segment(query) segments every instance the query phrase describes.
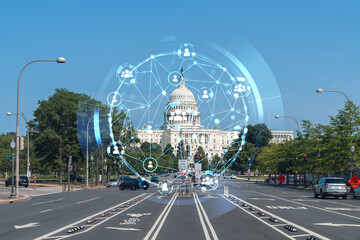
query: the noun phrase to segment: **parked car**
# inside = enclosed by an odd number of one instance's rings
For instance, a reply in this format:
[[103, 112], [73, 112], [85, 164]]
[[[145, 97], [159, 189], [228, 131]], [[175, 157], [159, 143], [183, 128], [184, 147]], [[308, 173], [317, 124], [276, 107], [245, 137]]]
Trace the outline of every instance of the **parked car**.
[[353, 194], [353, 198], [355, 198], [360, 197], [360, 186], [358, 187], [355, 189], [354, 188]]
[[[87, 180], [83, 177], [79, 175], [76, 175], [76, 181], [76, 182], [81, 183], [86, 181]], [[73, 174], [71, 174], [70, 177], [70, 182], [73, 182], [75, 178], [75, 175]]]
[[121, 182], [119, 186], [119, 189], [122, 190], [127, 189], [125, 188], [129, 189], [134, 190], [138, 189], [138, 181], [135, 179], [133, 179], [129, 177], [130, 178], [123, 179], [125, 180]]
[[347, 199], [347, 185], [344, 179], [340, 178], [329, 177], [325, 177], [320, 179], [317, 185], [315, 185], [314, 190], [314, 197], [316, 198], [320, 195], [323, 199], [327, 196], [333, 196], [337, 199], [340, 195], [343, 199]]
[[224, 179], [236, 179], [236, 176], [233, 174], [229, 175], [224, 175]]
[[158, 184], [159, 181], [158, 176], [152, 176], [150, 180], [152, 181], [150, 182], [157, 182]]
[[[24, 176], [20, 176], [19, 182], [19, 186], [29, 187], [27, 186], [29, 186], [29, 182], [28, 178]], [[5, 181], [5, 186], [7, 187], [11, 185], [12, 185], [12, 179], [11, 177], [9, 178]], [[14, 185], [16, 182], [16, 176], [14, 176]]]
[[147, 190], [149, 187], [149, 183], [145, 180], [140, 179], [142, 178], [138, 178], [136, 179], [138, 183], [138, 188], [143, 188], [141, 189]]
[[120, 182], [118, 178], [112, 178], [114, 179], [110, 179], [107, 185], [107, 187], [118, 187], [120, 184]]

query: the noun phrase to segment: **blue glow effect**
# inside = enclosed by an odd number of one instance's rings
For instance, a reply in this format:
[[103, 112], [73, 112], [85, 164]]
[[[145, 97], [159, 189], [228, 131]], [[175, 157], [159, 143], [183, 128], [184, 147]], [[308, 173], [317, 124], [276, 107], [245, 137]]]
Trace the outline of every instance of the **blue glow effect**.
[[96, 141], [98, 146], [102, 146], [101, 133], [100, 134], [99, 118], [99, 109], [95, 109], [94, 114], [94, 122], [93, 120], [94, 124], [94, 132]]

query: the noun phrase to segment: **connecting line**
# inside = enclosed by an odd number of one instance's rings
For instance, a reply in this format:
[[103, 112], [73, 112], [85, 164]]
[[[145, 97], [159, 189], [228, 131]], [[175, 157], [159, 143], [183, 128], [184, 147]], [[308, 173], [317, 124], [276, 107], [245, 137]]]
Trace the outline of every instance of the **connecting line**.
[[166, 67], [157, 60], [157, 58], [154, 58], [154, 60], [166, 71], [169, 75], [170, 72]]
[[217, 65], [216, 67], [217, 63], [213, 61], [210, 61], [209, 59], [201, 57], [202, 56], [196, 55], [196, 59], [197, 58], [201, 60], [210, 64], [212, 64], [214, 65], [210, 67], [215, 67], [213, 68], [217, 67]]
[[228, 97], [224, 90], [222, 86], [220, 84], [220, 87], [225, 97], [225, 98], [229, 105], [229, 107], [232, 107], [232, 105], [228, 99]]
[[216, 79], [212, 76], [206, 71], [205, 72], [205, 68], [204, 70], [200, 65], [196, 65], [204, 72], [211, 78], [216, 82]]
[[149, 103], [149, 101], [148, 103], [145, 97], [137, 86], [138, 85], [134, 84], [133, 85], [137, 90], [143, 98], [147, 104], [148, 106]]
[[161, 88], [162, 90], [163, 88], [162, 83], [158, 80], [161, 78], [159, 74], [155, 60], [153, 60], [155, 69], [157, 74], [157, 76], [156, 78], [154, 73], [153, 72], [154, 77], [157, 81], [157, 82]]
[[158, 111], [160, 107], [161, 101], [162, 103], [163, 96], [161, 93], [161, 98], [160, 99], [156, 110], [154, 114], [153, 120], [151, 121], [154, 121]]
[[[151, 96], [152, 80], [152, 74], [150, 74], [149, 89], [149, 97], [148, 104], [151, 103]], [[150, 107], [148, 107], [149, 111], [148, 112], [148, 121], [150, 121], [150, 116], [151, 114]], [[150, 65], [151, 73], [153, 68], [153, 66], [152, 68], [153, 64], [153, 61], [151, 61]], [[150, 151], [150, 155], [151, 157], [151, 153]]]
[[183, 74], [184, 73], [188, 70], [192, 68], [194, 65], [194, 63], [192, 63], [187, 69], [183, 70]]
[[144, 118], [145, 117], [148, 110], [148, 108], [146, 108], [146, 109], [140, 121], [139, 121], [137, 129], [140, 129], [140, 125], [142, 122]]
[[[215, 97], [214, 97], [213, 102], [213, 107], [212, 111], [214, 112], [215, 111], [215, 107], [216, 101]], [[214, 96], [216, 96], [217, 96], [218, 88], [218, 84], [217, 84], [215, 89], [215, 93]]]

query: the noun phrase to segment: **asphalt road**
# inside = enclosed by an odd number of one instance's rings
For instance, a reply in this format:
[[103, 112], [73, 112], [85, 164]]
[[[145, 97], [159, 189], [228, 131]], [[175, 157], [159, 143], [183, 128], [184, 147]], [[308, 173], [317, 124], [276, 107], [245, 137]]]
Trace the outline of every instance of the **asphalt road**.
[[[85, 190], [76, 192], [60, 193], [35, 197], [29, 201], [11, 204], [0, 205], [0, 239], [102, 239], [172, 239], [260, 239], [306, 239], [309, 235], [319, 239], [360, 239], [360, 199], [314, 199], [312, 191], [308, 190], [271, 186], [238, 180], [220, 181], [219, 188], [214, 192], [204, 193], [196, 189], [192, 190], [189, 196], [180, 196], [177, 191], [167, 197], [158, 193], [156, 187], [151, 187], [147, 191], [141, 190], [134, 191], [128, 190], [121, 191], [117, 188]], [[290, 225], [298, 231], [292, 232], [284, 228], [285, 225]], [[79, 226], [83, 226], [72, 233], [67, 232]], [[270, 216], [276, 218], [278, 222], [269, 221]], [[228, 194], [224, 195], [224, 187], [228, 189]]]

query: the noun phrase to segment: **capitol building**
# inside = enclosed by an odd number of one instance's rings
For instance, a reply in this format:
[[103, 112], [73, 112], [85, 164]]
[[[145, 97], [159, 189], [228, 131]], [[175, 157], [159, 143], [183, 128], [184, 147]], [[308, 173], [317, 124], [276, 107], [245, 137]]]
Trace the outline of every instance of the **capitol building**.
[[203, 148], [206, 155], [211, 159], [216, 155], [221, 157], [224, 153], [224, 149], [230, 146], [234, 139], [238, 139], [239, 131], [222, 131], [218, 125], [213, 129], [206, 129], [201, 124], [201, 114], [198, 110], [198, 105], [192, 92], [186, 87], [185, 79], [182, 75], [179, 80], [179, 86], [169, 95], [169, 100], [165, 108], [164, 117], [164, 122], [160, 129], [153, 129], [151, 125], [146, 125], [141, 129], [137, 130], [137, 137], [140, 139], [140, 143], [146, 142], [159, 144], [164, 152], [166, 145], [169, 144], [173, 147], [175, 154], [178, 150], [180, 141], [183, 141], [183, 144], [186, 158], [191, 159], [193, 158], [199, 146]]

